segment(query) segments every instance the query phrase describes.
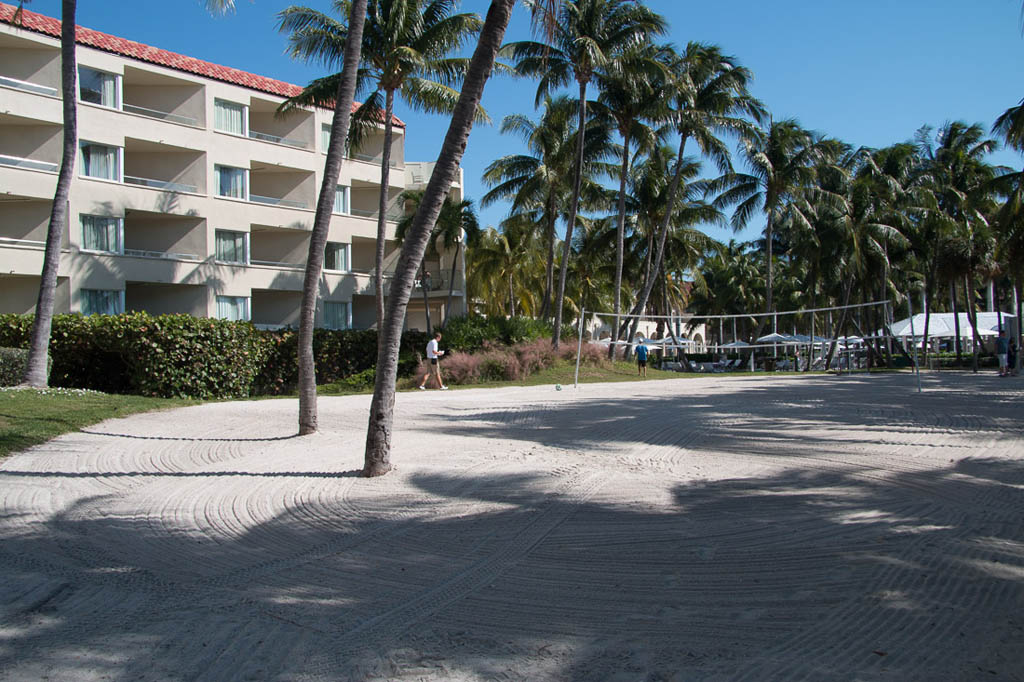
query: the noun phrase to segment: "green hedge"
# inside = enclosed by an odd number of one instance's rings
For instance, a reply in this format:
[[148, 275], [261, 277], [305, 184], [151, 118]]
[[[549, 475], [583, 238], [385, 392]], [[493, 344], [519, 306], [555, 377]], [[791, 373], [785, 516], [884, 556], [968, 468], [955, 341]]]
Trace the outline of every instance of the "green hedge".
[[[448, 349], [471, 353], [484, 347], [486, 343], [498, 343], [502, 345], [510, 346], [551, 337], [553, 332], [553, 326], [549, 321], [520, 316], [508, 318], [498, 317], [469, 316], [450, 318], [443, 329], [442, 346]], [[570, 325], [563, 325], [561, 339], [576, 339], [576, 330]]]
[[[0, 386], [14, 386], [20, 384], [24, 375], [28, 360], [28, 349], [0, 347]], [[48, 362], [52, 367], [52, 359]]]
[[[151, 316], [143, 312], [109, 316], [56, 315], [53, 320], [50, 348], [52, 367], [49, 383], [54, 386], [100, 390], [104, 392], [205, 399], [245, 397], [260, 394], [278, 394], [292, 391], [297, 383], [297, 333], [293, 331], [268, 332], [259, 330], [249, 323], [178, 315]], [[332, 383], [374, 367], [376, 359], [376, 331], [342, 331], [316, 330], [314, 338], [317, 383]], [[27, 348], [32, 315], [0, 314], [0, 347]], [[416, 366], [416, 351], [421, 353], [428, 339], [424, 333], [408, 332], [403, 336], [399, 366], [407, 375]]]

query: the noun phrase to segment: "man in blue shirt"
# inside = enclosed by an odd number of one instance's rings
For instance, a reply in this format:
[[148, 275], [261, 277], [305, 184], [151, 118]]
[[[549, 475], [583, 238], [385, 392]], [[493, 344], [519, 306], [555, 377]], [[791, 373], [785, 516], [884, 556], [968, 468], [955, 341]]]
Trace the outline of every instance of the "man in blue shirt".
[[649, 351], [648, 347], [645, 345], [643, 337], [637, 345], [635, 351], [638, 364], [638, 375], [647, 376], [647, 363]]

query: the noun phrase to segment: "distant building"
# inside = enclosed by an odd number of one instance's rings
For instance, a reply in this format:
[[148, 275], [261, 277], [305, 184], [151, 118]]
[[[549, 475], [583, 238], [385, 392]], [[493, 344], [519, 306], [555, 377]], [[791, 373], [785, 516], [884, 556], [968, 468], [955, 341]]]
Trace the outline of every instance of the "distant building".
[[[111, 313], [142, 311], [249, 320], [263, 327], [298, 326], [304, 268], [332, 118], [331, 110], [300, 110], [283, 117], [275, 114], [280, 103], [301, 91], [301, 87], [78, 27], [78, 113], [79, 147], [58, 279], [56, 312]], [[0, 3], [0, 312], [28, 313], [35, 310], [45, 241], [62, 149], [59, 20], [24, 10], [22, 28], [10, 25], [15, 6]], [[375, 324], [373, 269], [383, 130], [367, 139], [342, 167], [329, 233], [316, 316], [317, 327], [368, 328]], [[407, 188], [424, 187], [433, 164], [404, 162], [405, 124], [397, 120], [391, 158], [386, 273], [393, 270], [398, 253], [393, 231], [403, 210], [397, 197]], [[454, 252], [427, 253], [431, 320], [440, 321], [447, 296]], [[407, 327], [425, 329], [422, 289], [415, 289], [409, 304]], [[453, 312], [464, 311], [464, 274], [461, 262], [456, 265]], [[450, 196], [461, 201], [461, 174]]]

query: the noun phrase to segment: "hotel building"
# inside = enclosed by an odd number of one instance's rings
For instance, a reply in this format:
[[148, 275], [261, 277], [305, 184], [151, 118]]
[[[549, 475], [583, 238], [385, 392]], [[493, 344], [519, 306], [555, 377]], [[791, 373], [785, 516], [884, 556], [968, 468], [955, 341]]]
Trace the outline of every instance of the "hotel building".
[[[267, 328], [298, 325], [303, 275], [333, 112], [306, 108], [281, 116], [278, 105], [301, 91], [301, 87], [79, 27], [77, 31], [79, 145], [60, 262], [55, 312], [110, 313], [141, 311], [249, 320]], [[33, 313], [38, 293], [44, 246], [63, 144], [59, 20], [24, 10], [21, 27], [11, 25], [14, 6], [0, 3], [0, 313]], [[316, 315], [317, 327], [368, 328], [375, 324], [373, 272], [383, 136], [382, 128], [345, 161], [335, 196]], [[396, 119], [391, 157], [385, 279], [397, 260], [396, 220], [404, 209], [399, 198], [404, 190], [426, 186], [433, 164], [404, 161], [405, 125]], [[432, 322], [440, 321], [445, 306], [455, 253], [427, 251], [425, 278]], [[423, 291], [417, 286], [410, 301], [406, 327], [425, 329]], [[455, 263], [453, 314], [465, 311], [463, 266]], [[461, 175], [450, 195], [461, 201]]]

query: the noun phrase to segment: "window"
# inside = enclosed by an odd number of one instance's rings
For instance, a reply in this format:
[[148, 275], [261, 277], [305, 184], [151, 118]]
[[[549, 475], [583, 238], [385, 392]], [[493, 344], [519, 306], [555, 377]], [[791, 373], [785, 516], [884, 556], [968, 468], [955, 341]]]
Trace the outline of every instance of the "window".
[[99, 71], [86, 67], [79, 67], [79, 96], [81, 101], [119, 109], [119, 76]]
[[247, 321], [250, 319], [249, 308], [249, 297], [223, 296], [216, 296], [217, 312], [217, 318], [235, 321]]
[[216, 130], [241, 135], [247, 135], [247, 106], [219, 99], [215, 99], [215, 119], [214, 126]]
[[121, 181], [120, 163], [121, 153], [121, 148], [102, 145], [84, 141], [80, 143], [81, 151], [81, 174], [86, 177], [105, 179], [117, 181]]
[[121, 253], [122, 235], [122, 223], [121, 218], [80, 214], [82, 229], [82, 248], [86, 250]]
[[86, 289], [82, 288], [80, 292], [81, 298], [81, 310], [83, 315], [91, 315], [95, 314], [108, 315], [119, 314], [123, 312], [124, 306], [123, 291], [117, 290], [108, 290]]
[[215, 230], [215, 260], [223, 262], [247, 264], [249, 261], [248, 242], [248, 233], [235, 231]]
[[349, 328], [349, 304], [346, 302], [329, 302], [325, 301], [323, 304], [323, 327], [327, 329], [337, 330]]
[[246, 199], [248, 198], [247, 187], [247, 170], [239, 168], [217, 165], [215, 165], [215, 175], [217, 186], [217, 192], [218, 196]]
[[326, 153], [328, 149], [330, 141], [331, 128], [331, 124], [322, 124], [321, 133], [321, 143], [322, 151]]
[[349, 203], [349, 188], [346, 186], [338, 185], [336, 189], [334, 201], [333, 213], [340, 214], [347, 214], [349, 211], [348, 207]]
[[327, 242], [325, 251], [324, 270], [348, 271], [348, 244], [332, 242]]

